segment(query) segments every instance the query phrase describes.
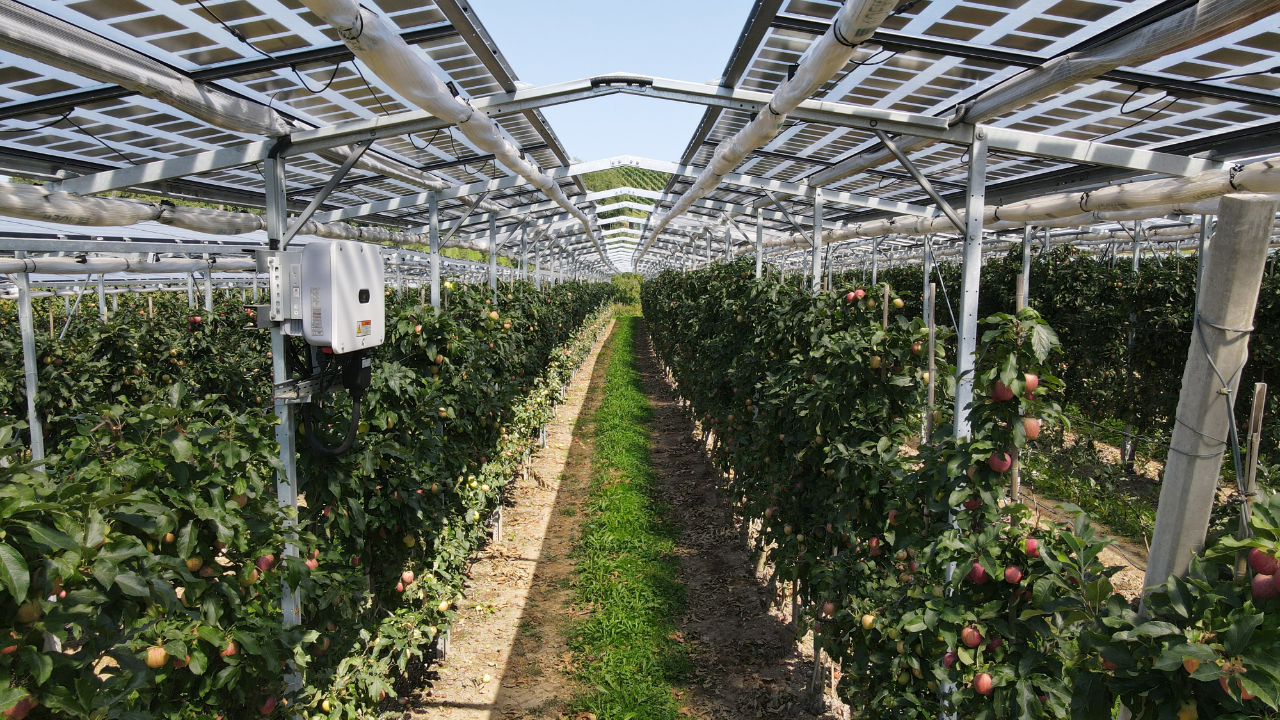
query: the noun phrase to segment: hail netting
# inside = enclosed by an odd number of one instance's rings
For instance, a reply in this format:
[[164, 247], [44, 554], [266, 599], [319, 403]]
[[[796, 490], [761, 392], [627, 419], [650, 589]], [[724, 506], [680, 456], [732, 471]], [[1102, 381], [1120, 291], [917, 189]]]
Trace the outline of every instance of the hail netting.
[[497, 161], [533, 185], [579, 220], [605, 263], [609, 265], [602, 248], [592, 233], [589, 217], [570, 202], [555, 181], [521, 157], [518, 149], [505, 139], [496, 123], [486, 115], [454, 97], [429, 66], [400, 36], [398, 27], [374, 13], [361, 7], [352, 0], [303, 0], [303, 4], [337, 30], [344, 42], [364, 64], [405, 99], [444, 121], [454, 124], [481, 151], [493, 154]]
[[[1073, 85], [1123, 66], [1135, 67], [1153, 59], [1220, 37], [1280, 11], [1280, 0], [1201, 0], [1195, 6], [1100, 46], [1054, 58], [1039, 67], [1026, 70], [998, 84], [958, 110], [955, 120], [974, 123], [985, 122], [1067, 89]], [[811, 176], [810, 184], [817, 186], [828, 185], [854, 174], [893, 161], [895, 156], [886, 148], [866, 150]], [[933, 144], [933, 139], [903, 138], [897, 145], [907, 154]]]
[[724, 175], [733, 171], [751, 152], [764, 146], [780, 132], [787, 115], [816, 92], [849, 62], [858, 44], [869, 38], [894, 9], [899, 0], [846, 0], [833, 24], [803, 58], [792, 77], [781, 84], [774, 92], [766, 106], [740, 131], [718, 145], [712, 158], [690, 188], [679, 197], [671, 210], [657, 218], [649, 238], [636, 260], [642, 259], [650, 244], [672, 219], [686, 212], [694, 203], [716, 188]]
[[[0, 214], [35, 220], [85, 226], [124, 226], [151, 221], [195, 231], [223, 235], [237, 235], [265, 229], [265, 218], [255, 214], [180, 206], [117, 198], [87, 197], [65, 192], [53, 192], [43, 186], [0, 183]], [[323, 223], [308, 221], [300, 227], [298, 234], [329, 239], [343, 239], [382, 244], [427, 244], [430, 240], [426, 234], [399, 232], [376, 227], [360, 227], [344, 223]], [[454, 240], [450, 246], [488, 252], [490, 239]]]
[[[1141, 219], [1159, 216], [1177, 211], [1193, 213], [1213, 212], [1221, 196], [1232, 192], [1280, 193], [1280, 158], [1204, 172], [1192, 177], [1145, 181], [1114, 185], [1087, 192], [1061, 193], [999, 206], [984, 206], [983, 227], [987, 229], [1009, 229], [1032, 223], [1041, 226], [1086, 224], [1092, 222]], [[892, 235], [915, 236], [942, 232], [950, 233], [958, 230], [946, 216], [927, 218], [911, 216], [898, 216], [847, 225], [824, 232], [822, 238], [824, 243]], [[802, 235], [797, 233], [765, 240], [766, 247], [803, 246], [810, 242]], [[962, 220], [966, 217], [965, 210], [956, 210]]]

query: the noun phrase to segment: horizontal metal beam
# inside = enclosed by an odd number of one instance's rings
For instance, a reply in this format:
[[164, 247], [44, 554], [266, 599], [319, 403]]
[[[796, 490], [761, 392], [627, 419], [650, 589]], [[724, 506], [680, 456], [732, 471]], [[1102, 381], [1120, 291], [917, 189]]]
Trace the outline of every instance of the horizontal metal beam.
[[[279, 156], [287, 157], [386, 136], [437, 129], [448, 125], [422, 110], [389, 116], [353, 121], [323, 128], [296, 132], [278, 141], [264, 141], [134, 166], [51, 184], [51, 189], [88, 194], [259, 162], [280, 142]], [[700, 104], [716, 104], [753, 113], [763, 108], [771, 98], [768, 94], [644, 76], [610, 76], [575, 81], [475, 99], [471, 103], [476, 110], [495, 116], [620, 92]], [[990, 149], [1174, 175], [1188, 176], [1223, 166], [1218, 162], [981, 125]], [[808, 99], [791, 114], [793, 118], [882, 132], [910, 135], [968, 145], [976, 131], [975, 126], [963, 123], [948, 127], [946, 120], [923, 115]], [[821, 192], [824, 199], [858, 206], [914, 214], [922, 213], [893, 209], [907, 205], [845, 192], [843, 201], [809, 186], [730, 173], [724, 176], [724, 182], [809, 197]], [[523, 179], [515, 176], [490, 182], [475, 191], [463, 186], [440, 192], [440, 199], [522, 185]], [[581, 163], [547, 173], [557, 178], [585, 173], [593, 163]], [[662, 171], [696, 175], [702, 169], [662, 162]], [[404, 207], [426, 203], [425, 193], [407, 197], [420, 199], [398, 205]], [[657, 162], [636, 158], [634, 164]], [[378, 211], [361, 210], [353, 217]], [[596, 163], [613, 163], [617, 157]]]
[[[84, 194], [92, 194], [146, 183], [257, 163], [265, 159], [276, 141], [266, 140], [123, 168], [55, 183], [51, 189]], [[279, 156], [290, 157], [371, 139], [436, 130], [451, 125], [426, 112], [420, 110], [352, 121], [321, 128], [298, 131], [278, 140], [284, 145]], [[618, 92], [612, 87], [593, 87], [588, 79], [472, 99], [470, 106], [493, 117], [523, 112], [527, 110]]]

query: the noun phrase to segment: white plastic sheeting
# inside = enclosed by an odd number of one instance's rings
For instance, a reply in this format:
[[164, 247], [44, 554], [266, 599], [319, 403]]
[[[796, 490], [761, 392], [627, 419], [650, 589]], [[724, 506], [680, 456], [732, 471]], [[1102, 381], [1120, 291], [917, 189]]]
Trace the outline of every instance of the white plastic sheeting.
[[[117, 198], [87, 197], [65, 192], [52, 192], [43, 186], [0, 183], [0, 214], [28, 219], [84, 226], [125, 226], [151, 221], [195, 231], [221, 235], [235, 235], [265, 230], [265, 217], [254, 214], [180, 206]], [[343, 223], [321, 223], [309, 221], [300, 226], [298, 235], [396, 245], [429, 243], [427, 234], [398, 232], [376, 227], [359, 227]], [[489, 239], [454, 240], [449, 246], [488, 252]]]
[[[1061, 193], [999, 206], [989, 205], [984, 208], [983, 226], [987, 229], [1010, 229], [1026, 224], [1042, 226], [1083, 224], [1092, 222], [1127, 220], [1155, 217], [1178, 211], [1190, 213], [1211, 212], [1222, 195], [1235, 192], [1280, 193], [1280, 157], [1266, 161], [1205, 172], [1189, 178], [1144, 181], [1114, 185], [1085, 192]], [[955, 233], [957, 229], [947, 217], [924, 218], [912, 216], [899, 216], [833, 228], [823, 233], [824, 244], [858, 238], [868, 238], [892, 235], [917, 236], [942, 232]], [[799, 233], [765, 240], [766, 247], [807, 246], [810, 241]], [[964, 209], [957, 209], [960, 218], [965, 219]]]
[[99, 36], [12, 0], [0, 0], [0, 41], [5, 49], [100, 82], [116, 84], [177, 108], [188, 114], [221, 128], [274, 137], [288, 134], [290, 128], [283, 118], [266, 106], [225, 92], [212, 85], [195, 82], [147, 56], [106, 40]]
[[751, 152], [764, 146], [779, 134], [788, 114], [816, 92], [848, 63], [858, 45], [870, 37], [896, 7], [898, 0], [846, 0], [833, 24], [801, 60], [793, 75], [776, 89], [765, 108], [737, 133], [719, 144], [712, 158], [693, 184], [677, 200], [671, 210], [655, 219], [650, 236], [634, 260], [639, 263], [652, 242], [671, 220], [687, 211], [694, 203], [715, 189], [725, 175], [733, 171]]
[[591, 220], [584, 212], [571, 203], [555, 181], [522, 157], [518, 148], [506, 140], [497, 124], [486, 115], [452, 95], [430, 67], [400, 36], [400, 30], [394, 23], [350, 0], [302, 0], [305, 6], [337, 30], [343, 41], [364, 64], [405, 99], [441, 119], [454, 124], [481, 151], [493, 154], [498, 162], [526, 180], [580, 221], [604, 263], [611, 266], [591, 228]]
[[[1050, 96], [1083, 81], [1124, 66], [1136, 67], [1156, 58], [1221, 37], [1280, 11], [1280, 0], [1201, 0], [1192, 7], [1097, 47], [1055, 58], [1036, 68], [1029, 69], [995, 86], [958, 110], [955, 120], [975, 123], [984, 122]], [[852, 175], [894, 161], [894, 155], [885, 147], [862, 152], [814, 174], [808, 183], [818, 186], [831, 184]], [[897, 143], [901, 150], [908, 154], [932, 144], [932, 139], [904, 138]]]
[[[211, 83], [195, 82], [152, 58], [12, 0], [0, 0], [0, 47], [13, 52], [91, 79], [118, 85], [166, 104], [218, 127], [246, 134], [274, 137], [287, 135], [293, 127], [288, 120], [266, 105], [228, 93]], [[356, 168], [432, 190], [442, 190], [452, 186], [448, 182], [395, 160], [366, 153], [355, 164]], [[318, 155], [339, 164], [353, 151], [346, 145], [317, 151]], [[486, 201], [479, 209], [500, 213], [508, 208]]]
[[19, 259], [9, 258], [0, 258], [0, 273], [16, 273], [23, 272], [72, 275], [101, 274], [121, 272], [155, 274], [159, 273], [218, 272], [256, 271], [256, 261], [252, 258], [237, 258], [217, 260], [189, 259], [163, 259], [158, 261], [148, 262], [125, 258], [105, 257], [78, 258], [74, 257], [40, 257]]

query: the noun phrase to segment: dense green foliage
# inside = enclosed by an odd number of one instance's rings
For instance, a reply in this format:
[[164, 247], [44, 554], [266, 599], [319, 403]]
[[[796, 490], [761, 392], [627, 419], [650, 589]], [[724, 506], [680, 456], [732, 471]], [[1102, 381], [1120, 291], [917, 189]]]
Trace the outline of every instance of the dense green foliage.
[[[442, 313], [418, 304], [417, 292], [388, 298], [386, 343], [377, 350], [356, 447], [338, 459], [313, 456], [300, 438], [299, 512], [278, 506], [273, 480], [279, 466], [267, 332], [253, 330], [238, 297], [219, 293], [213, 314], [192, 310], [173, 295], [146, 298], [126, 295], [108, 324], [91, 311], [75, 315], [64, 341], [38, 332], [39, 406], [50, 456], [37, 468], [26, 453], [21, 354], [13, 302], [0, 307], [1, 442], [7, 463], [0, 471], [0, 628], [16, 642], [0, 654], [0, 710], [38, 698], [39, 712], [86, 718], [287, 716], [302, 708], [310, 717], [368, 717], [397, 694], [395, 683], [409, 662], [422, 662], [438, 629], [449, 624], [468, 556], [487, 535], [486, 523], [573, 371], [608, 318], [609, 285], [568, 283], [540, 292], [519, 282], [503, 286], [496, 305], [487, 287], [458, 286]], [[344, 394], [322, 409], [319, 427], [338, 434], [349, 416]], [[286, 628], [280, 610], [285, 583], [301, 597], [302, 625]], [[295, 338], [286, 358], [295, 375], [305, 374], [305, 347]], [[37, 319], [62, 312], [61, 299], [36, 301]], [[285, 538], [296, 532], [300, 556], [284, 556]], [[55, 638], [65, 652], [41, 652]]]
[[639, 317], [620, 317], [612, 339], [612, 355], [605, 373], [602, 400], [594, 415], [595, 443], [588, 514], [576, 547], [576, 602], [592, 609], [587, 619], [575, 627], [571, 647], [584, 660], [577, 673], [591, 690], [574, 705], [604, 718], [621, 718], [677, 720], [680, 708], [672, 694], [672, 683], [691, 668], [684, 646], [677, 641], [675, 619], [683, 611], [683, 587], [676, 581], [675, 529], [663, 521], [664, 510], [656, 499], [656, 478], [649, 460], [649, 423], [651, 412], [633, 352]]
[[[969, 438], [954, 440], [946, 424], [911, 453], [922, 418], [923, 325], [895, 311], [885, 327], [877, 298], [844, 297], [852, 286], [814, 296], [774, 280], [754, 281], [747, 261], [684, 274], [668, 272], [642, 286], [645, 315], [654, 331], [654, 346], [701, 421], [718, 435], [713, 460], [727, 476], [747, 518], [760, 521], [759, 547], [776, 565], [777, 578], [798, 580], [807, 621], [817, 623], [824, 647], [844, 667], [839, 691], [864, 717], [931, 718], [950, 711], [964, 718], [1110, 718], [1117, 697], [1144, 683], [1152, 700], [1174, 697], [1197, 704], [1204, 717], [1275, 710], [1280, 666], [1257, 654], [1238, 660], [1239, 643], [1211, 646], [1214, 656], [1192, 683], [1154, 663], [1132, 646], [1209, 626], [1247, 640], [1257, 624], [1260, 642], [1274, 631], [1276, 600], [1250, 600], [1248, 583], [1216, 581], [1230, 566], [1214, 561], [1203, 603], [1164, 624], [1142, 624], [1113, 587], [1097, 554], [1110, 542], [1097, 536], [1082, 512], [1071, 526], [1036, 528], [1025, 505], [1007, 503], [1009, 455], [1026, 445], [1030, 417], [1046, 425], [1062, 421], [1058, 401], [1070, 390], [1056, 374], [1063, 365], [1058, 338], [1035, 310], [991, 314], [982, 323]], [[1218, 692], [1217, 678], [1234, 673], [1237, 662], [1247, 666], [1258, 700]], [[1259, 533], [1258, 544], [1275, 551], [1274, 534]], [[1138, 706], [1144, 717], [1156, 718], [1155, 703]]]
[[[1108, 419], [1129, 424], [1137, 434], [1167, 438], [1171, 431], [1190, 339], [1194, 308], [1197, 262], [1194, 256], [1163, 257], [1160, 263], [1146, 255], [1135, 276], [1127, 259], [1115, 265], [1078, 251], [1075, 247], [1065, 246], [1032, 255], [1029, 304], [1060, 334], [1065, 358], [1058, 372], [1067, 384], [1065, 401], [1095, 421]], [[1268, 273], [1263, 280], [1250, 347], [1250, 358], [1239, 383], [1240, 393], [1236, 405], [1242, 429], [1247, 421], [1254, 383], [1280, 376], [1280, 278]], [[1017, 275], [1021, 270], [1021, 250], [1017, 247], [1005, 257], [986, 263], [981, 274], [980, 316], [1013, 311]], [[908, 315], [919, 315], [923, 280], [921, 265], [881, 269], [879, 279], [903, 293]], [[944, 262], [937, 267], [951, 298], [951, 309], [958, 314], [960, 278], [958, 265]], [[1280, 441], [1280, 425], [1271, 422], [1265, 429], [1264, 455], [1272, 454]], [[939, 288], [938, 323], [951, 325], [951, 316]], [[1268, 397], [1268, 416], [1280, 411], [1280, 398], [1273, 392]], [[862, 273], [849, 273], [847, 282], [860, 278]]]

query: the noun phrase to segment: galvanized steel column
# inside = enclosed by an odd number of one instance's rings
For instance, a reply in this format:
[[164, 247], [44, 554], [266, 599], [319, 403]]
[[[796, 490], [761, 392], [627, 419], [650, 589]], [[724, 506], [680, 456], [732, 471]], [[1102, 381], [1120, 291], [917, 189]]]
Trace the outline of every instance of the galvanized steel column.
[[954, 413], [954, 435], [958, 438], [969, 436], [970, 431], [967, 407], [973, 399], [974, 369], [978, 329], [977, 324], [980, 277], [982, 262], [982, 240], [987, 156], [987, 143], [984, 127], [977, 126], [971, 144], [965, 219], [966, 223], [963, 253], [962, 276], [957, 363], [957, 380]]

